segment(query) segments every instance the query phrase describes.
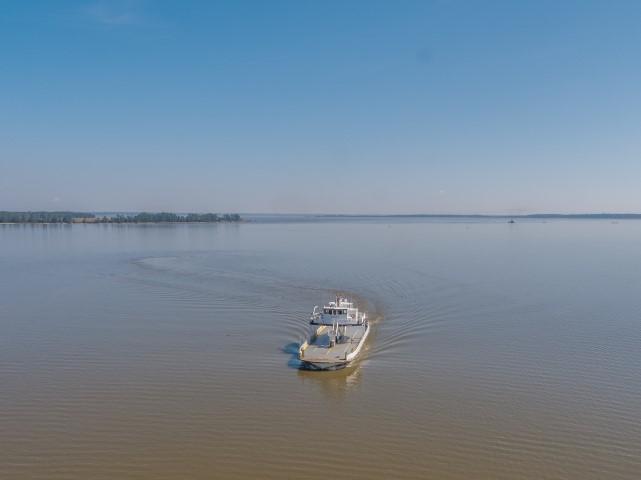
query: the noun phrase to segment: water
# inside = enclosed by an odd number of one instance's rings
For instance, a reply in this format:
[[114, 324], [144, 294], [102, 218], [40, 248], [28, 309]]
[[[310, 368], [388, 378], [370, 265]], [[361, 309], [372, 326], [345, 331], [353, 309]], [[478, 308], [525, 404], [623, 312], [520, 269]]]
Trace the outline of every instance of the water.
[[[0, 479], [354, 478], [515, 479], [638, 479], [641, 464], [641, 221], [589, 220], [522, 221], [512, 225], [489, 219], [268, 219], [240, 225], [146, 225], [0, 226]], [[306, 318], [312, 306], [328, 299], [338, 290], [358, 297], [375, 321], [363, 360], [354, 367], [336, 372], [298, 371], [295, 351], [307, 332]]]

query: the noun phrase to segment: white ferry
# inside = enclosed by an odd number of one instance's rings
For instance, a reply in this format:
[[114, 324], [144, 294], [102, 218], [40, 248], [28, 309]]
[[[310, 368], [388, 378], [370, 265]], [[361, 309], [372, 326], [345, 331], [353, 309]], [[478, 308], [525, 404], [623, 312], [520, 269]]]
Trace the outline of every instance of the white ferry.
[[354, 303], [345, 298], [337, 296], [335, 301], [330, 302], [321, 309], [315, 305], [310, 320], [311, 324], [317, 327], [309, 340], [304, 342], [299, 349], [299, 358], [305, 368], [317, 370], [333, 370], [345, 367], [358, 356], [370, 331], [370, 327], [366, 313], [360, 312]]

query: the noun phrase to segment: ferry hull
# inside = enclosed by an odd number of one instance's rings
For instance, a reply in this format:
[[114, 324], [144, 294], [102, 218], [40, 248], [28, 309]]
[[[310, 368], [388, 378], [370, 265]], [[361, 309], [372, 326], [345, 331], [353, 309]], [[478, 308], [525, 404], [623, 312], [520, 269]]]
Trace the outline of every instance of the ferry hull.
[[351, 362], [326, 363], [305, 361], [301, 359], [302, 363], [301, 369], [307, 370], [322, 371], [328, 371], [339, 370], [345, 368], [350, 365]]

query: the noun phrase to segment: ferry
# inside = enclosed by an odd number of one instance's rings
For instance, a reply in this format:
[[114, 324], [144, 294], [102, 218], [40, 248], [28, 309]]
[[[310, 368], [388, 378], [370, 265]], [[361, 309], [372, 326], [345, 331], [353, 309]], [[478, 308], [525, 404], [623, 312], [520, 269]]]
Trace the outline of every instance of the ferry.
[[310, 338], [299, 347], [299, 358], [305, 368], [315, 370], [335, 370], [348, 366], [353, 360], [357, 358], [370, 331], [370, 325], [365, 312], [360, 312], [353, 302], [346, 298], [337, 296], [335, 300], [328, 303], [321, 308], [315, 305], [309, 323], [315, 328]]

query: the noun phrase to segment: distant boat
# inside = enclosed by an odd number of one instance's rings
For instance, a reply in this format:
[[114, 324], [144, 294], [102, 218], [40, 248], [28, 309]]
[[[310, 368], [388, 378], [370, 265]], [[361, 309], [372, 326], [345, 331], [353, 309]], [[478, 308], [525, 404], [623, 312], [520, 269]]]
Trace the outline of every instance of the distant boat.
[[508, 222], [508, 223], [513, 224], [516, 222], [512, 219], [511, 218]]
[[315, 305], [310, 321], [311, 325], [317, 326], [309, 340], [304, 342], [299, 349], [299, 358], [305, 368], [316, 370], [334, 370], [342, 368], [348, 365], [358, 356], [369, 333], [370, 327], [366, 313], [360, 311], [355, 307], [354, 303], [343, 297], [336, 297], [335, 301], [330, 302], [321, 309]]

